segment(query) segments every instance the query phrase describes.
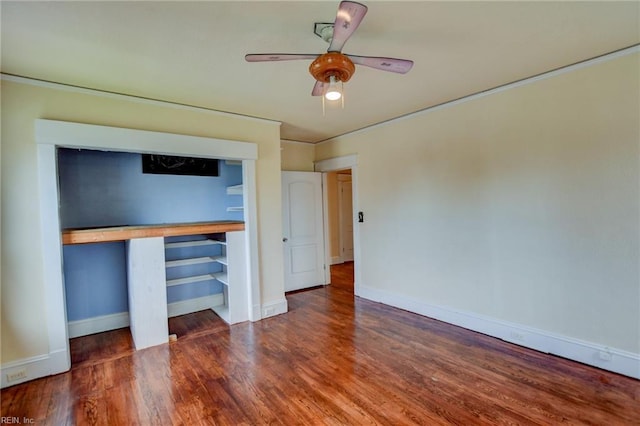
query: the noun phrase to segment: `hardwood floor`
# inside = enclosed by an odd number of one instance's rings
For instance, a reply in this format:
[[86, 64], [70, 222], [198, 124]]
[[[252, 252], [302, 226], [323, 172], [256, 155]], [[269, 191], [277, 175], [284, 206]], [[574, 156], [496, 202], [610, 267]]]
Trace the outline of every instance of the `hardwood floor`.
[[364, 424], [456, 424], [460, 425], [541, 424], [640, 425], [640, 381], [537, 352], [407, 312], [353, 297], [352, 280], [353, 264], [332, 267], [332, 285], [287, 295], [290, 312], [258, 322], [227, 326], [210, 310], [170, 319], [170, 332], [178, 334], [177, 342], [134, 352], [128, 328], [71, 340], [73, 366], [70, 372], [3, 389], [1, 415], [33, 418], [36, 425], [100, 425], [297, 424], [359, 425]]

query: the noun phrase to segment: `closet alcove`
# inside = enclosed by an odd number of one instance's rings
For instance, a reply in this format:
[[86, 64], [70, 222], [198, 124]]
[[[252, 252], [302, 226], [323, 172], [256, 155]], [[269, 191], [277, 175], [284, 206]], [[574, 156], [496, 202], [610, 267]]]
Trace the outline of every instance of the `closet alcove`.
[[[242, 245], [238, 250], [242, 258], [242, 281], [238, 289], [242, 290], [243, 296], [238, 305], [245, 314], [243, 320], [257, 321], [263, 317], [260, 296], [259, 266], [257, 261], [258, 245], [256, 194], [256, 166], [258, 151], [255, 143], [187, 135], [42, 119], [37, 119], [34, 124], [38, 163], [38, 193], [40, 212], [42, 271], [44, 280], [46, 329], [48, 337], [49, 352], [39, 365], [41, 375], [49, 375], [70, 370], [71, 360], [63, 268], [63, 235], [68, 231], [63, 229], [60, 218], [61, 205], [58, 181], [58, 150], [63, 148], [93, 150], [111, 152], [156, 154], [227, 160], [240, 163], [242, 172], [242, 210], [244, 231], [234, 231]], [[165, 271], [164, 241], [160, 245], [161, 267], [151, 269]], [[129, 241], [145, 241], [144, 237]], [[162, 282], [164, 289], [166, 295], [166, 282]], [[165, 315], [161, 323], [168, 322]]]
[[[153, 173], [145, 169], [147, 156], [135, 153], [59, 148], [57, 152], [61, 226], [63, 230], [63, 265], [68, 329], [70, 338], [131, 326], [136, 347], [140, 348], [166, 341], [166, 327], [149, 324], [149, 318], [172, 317], [211, 308], [228, 324], [247, 319], [246, 314], [230, 307], [239, 303], [238, 289], [244, 280], [237, 272], [244, 269], [243, 240], [225, 231], [243, 231], [242, 184], [242, 162], [206, 159], [215, 166], [215, 173], [180, 169], [173, 163], [165, 170]], [[160, 256], [165, 268], [134, 270], [132, 264], [153, 262], [151, 241], [159, 236], [161, 240]], [[148, 286], [151, 279], [152, 285], [161, 280], [166, 287], [154, 293], [142, 293], [130, 286]], [[133, 306], [138, 298], [144, 299], [137, 308]], [[138, 240], [143, 244], [139, 249], [133, 243]], [[240, 301], [240, 307], [246, 306], [246, 301]], [[230, 272], [230, 262], [235, 264]]]

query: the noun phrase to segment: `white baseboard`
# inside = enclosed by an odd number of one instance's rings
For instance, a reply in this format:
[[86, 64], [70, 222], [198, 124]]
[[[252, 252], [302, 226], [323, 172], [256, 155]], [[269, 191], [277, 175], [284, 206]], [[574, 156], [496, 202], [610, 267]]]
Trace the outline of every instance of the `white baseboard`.
[[359, 296], [374, 301], [392, 306], [481, 333], [542, 352], [556, 355], [589, 365], [638, 379], [640, 379], [640, 354], [633, 353], [544, 331], [472, 313], [454, 310], [447, 307], [432, 305], [382, 290], [365, 287], [360, 287]]
[[344, 262], [341, 256], [333, 256], [331, 259], [330, 264], [332, 265], [344, 263]]
[[217, 306], [224, 305], [224, 295], [221, 293], [208, 296], [171, 303], [167, 305], [168, 311], [168, 317], [170, 318], [204, 310]]
[[129, 312], [122, 312], [120, 313], [112, 314], [80, 320], [67, 322], [69, 338], [73, 338], [122, 328], [129, 326]]
[[[3, 388], [39, 378], [64, 372], [70, 370], [70, 361], [68, 351], [57, 351], [47, 354], [23, 359], [3, 364], [0, 368], [1, 374], [1, 382], [0, 387]], [[11, 376], [15, 376], [10, 380]]]
[[286, 298], [280, 299], [282, 300], [266, 303], [262, 305], [262, 319], [277, 315], [285, 313], [288, 311], [288, 303]]
[[[4, 388], [8, 386], [12, 386], [33, 379], [49, 375], [49, 355], [42, 355], [40, 356], [32, 357], [8, 363], [2, 365], [1, 387]], [[13, 380], [9, 380], [10, 376], [17, 374], [22, 371], [21, 377], [17, 378]]]
[[[68, 330], [69, 338], [73, 338], [97, 333], [127, 327], [129, 326], [129, 315], [127, 311], [120, 313], [112, 314], [81, 320], [68, 322]], [[217, 294], [171, 303], [167, 305], [168, 315], [169, 318], [199, 311], [224, 304], [224, 298], [223, 294]]]

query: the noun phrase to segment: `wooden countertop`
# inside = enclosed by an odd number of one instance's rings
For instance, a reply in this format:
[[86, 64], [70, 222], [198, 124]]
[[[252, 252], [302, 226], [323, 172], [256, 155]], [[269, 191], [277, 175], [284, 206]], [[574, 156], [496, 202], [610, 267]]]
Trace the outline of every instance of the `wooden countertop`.
[[121, 241], [137, 238], [159, 237], [204, 234], [219, 233], [245, 230], [244, 222], [240, 221], [215, 221], [211, 222], [186, 223], [149, 225], [127, 226], [98, 228], [66, 229], [62, 231], [62, 240], [63, 244], [79, 244]]

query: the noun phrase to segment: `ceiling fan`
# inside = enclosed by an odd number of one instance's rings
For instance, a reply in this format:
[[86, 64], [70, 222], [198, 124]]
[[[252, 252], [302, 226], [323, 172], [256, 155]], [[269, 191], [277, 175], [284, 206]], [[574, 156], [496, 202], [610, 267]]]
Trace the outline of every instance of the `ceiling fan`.
[[347, 82], [354, 74], [356, 64], [381, 70], [404, 74], [408, 72], [413, 66], [413, 61], [409, 60], [392, 58], [349, 55], [341, 53], [344, 45], [360, 24], [368, 9], [365, 5], [351, 1], [342, 1], [339, 6], [336, 18], [333, 24], [316, 23], [314, 32], [330, 44], [325, 54], [247, 54], [244, 59], [249, 62], [263, 62], [308, 59], [314, 59], [310, 66], [309, 71], [316, 81], [312, 91], [312, 96], [323, 96], [328, 100], [338, 100], [342, 98], [342, 83]]

